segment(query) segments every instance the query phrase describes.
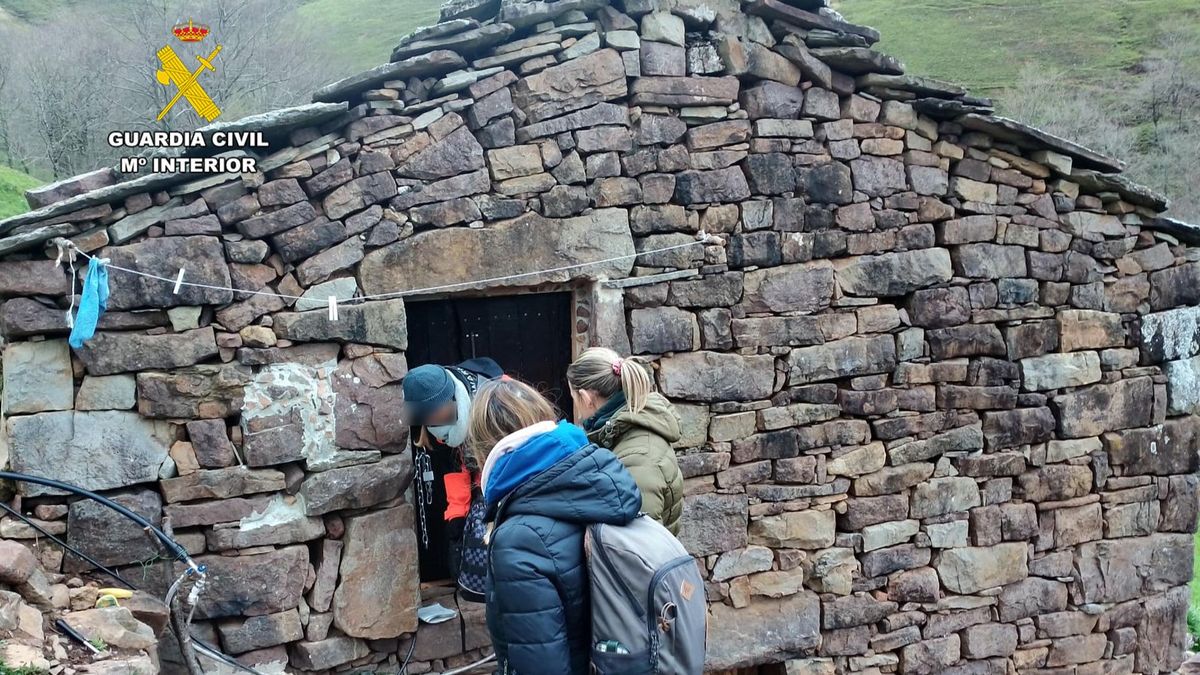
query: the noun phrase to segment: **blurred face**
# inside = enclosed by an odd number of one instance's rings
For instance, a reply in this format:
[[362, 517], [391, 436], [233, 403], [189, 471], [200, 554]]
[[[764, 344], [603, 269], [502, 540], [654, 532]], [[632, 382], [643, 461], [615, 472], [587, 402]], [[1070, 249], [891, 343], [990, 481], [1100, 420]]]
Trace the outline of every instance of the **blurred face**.
[[430, 427], [451, 425], [457, 421], [457, 403], [452, 399], [433, 412], [425, 421], [425, 425]]
[[572, 398], [575, 422], [580, 423], [595, 414], [604, 402], [595, 392], [584, 389], [577, 389], [572, 386], [569, 389]]

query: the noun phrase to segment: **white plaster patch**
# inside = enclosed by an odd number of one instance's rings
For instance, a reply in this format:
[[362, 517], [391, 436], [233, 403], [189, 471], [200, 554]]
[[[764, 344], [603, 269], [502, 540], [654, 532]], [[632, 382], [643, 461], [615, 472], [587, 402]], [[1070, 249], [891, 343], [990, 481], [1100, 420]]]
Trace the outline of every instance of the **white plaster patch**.
[[305, 511], [305, 501], [301, 495], [286, 497], [281, 494], [276, 494], [262, 512], [255, 511], [239, 521], [239, 530], [244, 531], [249, 531], [264, 527], [278, 526], [283, 525], [296, 521], [304, 520], [308, 517]]
[[329, 379], [337, 362], [331, 360], [317, 368], [297, 363], [273, 364], [263, 367], [245, 387], [242, 421], [243, 433], [247, 434], [249, 420], [297, 413], [303, 428], [303, 444], [301, 452], [310, 468], [333, 460], [338, 452], [335, 442], [336, 426], [334, 412], [336, 395]]

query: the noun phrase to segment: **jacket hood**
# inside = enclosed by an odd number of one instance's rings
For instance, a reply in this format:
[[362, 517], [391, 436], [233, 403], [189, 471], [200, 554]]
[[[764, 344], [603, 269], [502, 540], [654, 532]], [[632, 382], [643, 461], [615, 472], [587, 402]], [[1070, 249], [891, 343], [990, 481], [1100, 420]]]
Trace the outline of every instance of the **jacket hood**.
[[[485, 497], [490, 515], [506, 516], [519, 514], [540, 515], [562, 521], [581, 523], [625, 524], [637, 516], [643, 500], [631, 474], [611, 451], [588, 443], [581, 429], [565, 422], [561, 422], [551, 430], [531, 435], [520, 446], [504, 453], [510, 458], [501, 465], [498, 461], [486, 478]], [[570, 451], [562, 454], [563, 450], [576, 440]], [[546, 456], [557, 456], [553, 461], [546, 461]], [[501, 514], [494, 513], [497, 508], [502, 510]]]
[[681, 438], [681, 422], [671, 403], [659, 393], [652, 393], [648, 396], [645, 407], [635, 414], [626, 406], [616, 412], [603, 426], [587, 435], [590, 440], [606, 447], [612, 447], [620, 437], [634, 429], [645, 429], [661, 437], [669, 443], [674, 443]]

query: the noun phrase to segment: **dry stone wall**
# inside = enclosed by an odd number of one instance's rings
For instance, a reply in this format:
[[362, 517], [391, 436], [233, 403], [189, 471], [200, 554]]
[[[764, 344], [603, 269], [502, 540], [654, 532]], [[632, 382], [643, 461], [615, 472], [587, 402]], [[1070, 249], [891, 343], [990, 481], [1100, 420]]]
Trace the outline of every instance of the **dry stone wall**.
[[[263, 131], [275, 143], [254, 175], [122, 177], [107, 169], [31, 192], [33, 212], [0, 222], [5, 437], [9, 467], [107, 492], [153, 520], [165, 522], [214, 577], [197, 613], [199, 631], [247, 663], [304, 672], [395, 671], [408, 652], [420, 602], [407, 432], [397, 421], [408, 340], [403, 297], [354, 302], [354, 298], [431, 287], [503, 291], [491, 278], [546, 269], [502, 284], [526, 289], [568, 283], [592, 296], [576, 311], [591, 340], [651, 358], [659, 388], [678, 405], [686, 429], [678, 451], [688, 485], [682, 538], [704, 571], [711, 608], [710, 665], [714, 670], [783, 663], [790, 675], [862, 672], [1083, 675], [1172, 672], [1181, 662], [1197, 512], [1197, 442], [1200, 420], [1200, 231], [1165, 217], [1163, 198], [1120, 177], [1121, 162], [991, 113], [991, 103], [950, 84], [904, 74], [901, 63], [870, 48], [878, 33], [846, 23], [819, 0], [759, 0], [710, 8], [648, 0], [452, 0], [438, 24], [403, 38], [389, 63], [319, 90], [313, 104], [222, 125]], [[110, 307], [94, 340], [73, 353], [64, 341], [70, 284], [47, 242], [55, 236], [141, 272], [234, 290], [186, 287], [112, 271]], [[21, 486], [25, 508], [107, 564], [128, 568], [155, 555], [142, 536], [116, 536], [107, 515], [43, 487]], [[462, 619], [420, 629], [410, 673], [456, 667], [487, 653], [480, 606], [461, 604]], [[5, 519], [0, 534], [26, 542], [52, 571], [73, 574], [82, 569]], [[169, 567], [148, 565], [142, 578], [161, 590]], [[702, 230], [723, 241], [688, 246]], [[340, 319], [329, 320], [328, 297], [339, 298]]]

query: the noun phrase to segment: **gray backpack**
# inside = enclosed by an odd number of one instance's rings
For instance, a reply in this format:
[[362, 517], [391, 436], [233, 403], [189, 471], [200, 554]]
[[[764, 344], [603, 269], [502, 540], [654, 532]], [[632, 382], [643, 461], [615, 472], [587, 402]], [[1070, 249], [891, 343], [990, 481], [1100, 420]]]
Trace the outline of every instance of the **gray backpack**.
[[696, 561], [664, 526], [643, 513], [625, 526], [597, 524], [589, 526], [585, 540], [590, 580], [593, 672], [602, 675], [699, 675], [703, 672], [707, 626], [707, 605], [703, 580]]

